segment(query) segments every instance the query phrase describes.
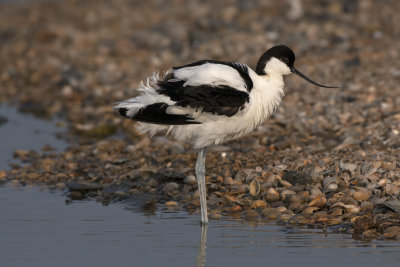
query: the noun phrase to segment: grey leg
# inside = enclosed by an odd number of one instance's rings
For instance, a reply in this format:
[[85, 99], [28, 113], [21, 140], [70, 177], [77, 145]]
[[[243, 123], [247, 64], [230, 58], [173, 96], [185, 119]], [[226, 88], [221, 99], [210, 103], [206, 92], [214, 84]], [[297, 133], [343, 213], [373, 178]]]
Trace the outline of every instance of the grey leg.
[[206, 193], [205, 172], [205, 166], [206, 148], [202, 148], [199, 152], [195, 168], [196, 176], [198, 184], [198, 188], [200, 197], [201, 215], [201, 223], [203, 224], [207, 224], [208, 222], [207, 208]]

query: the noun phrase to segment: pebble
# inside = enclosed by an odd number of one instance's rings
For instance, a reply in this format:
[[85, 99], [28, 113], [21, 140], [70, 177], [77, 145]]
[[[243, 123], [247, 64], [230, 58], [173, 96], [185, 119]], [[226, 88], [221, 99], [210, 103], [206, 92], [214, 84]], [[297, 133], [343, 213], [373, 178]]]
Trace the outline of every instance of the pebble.
[[281, 199], [284, 200], [285, 200], [287, 196], [293, 195], [297, 195], [295, 194], [297, 193], [292, 190], [284, 189], [286, 190], [282, 190], [280, 194]]
[[73, 200], [79, 200], [84, 198], [85, 196], [82, 192], [78, 191], [71, 191], [69, 196], [71, 196], [69, 197]]
[[250, 208], [254, 209], [262, 207], [267, 207], [267, 203], [263, 200], [254, 200], [250, 206]]
[[311, 201], [308, 205], [310, 207], [315, 207], [320, 208], [326, 205], [327, 201], [327, 200], [324, 194], [321, 193], [312, 200]]
[[349, 172], [354, 173], [358, 166], [356, 164], [350, 163], [345, 163], [341, 162], [340, 164], [340, 168], [344, 170], [351, 171]]
[[210, 218], [216, 220], [218, 220], [222, 218], [222, 215], [217, 213], [213, 213], [209, 215]]
[[234, 181], [232, 177], [228, 176], [229, 177], [225, 177], [224, 180], [224, 184], [227, 185], [233, 185], [234, 183]]
[[280, 199], [280, 195], [279, 195], [278, 191], [274, 190], [276, 189], [270, 188], [269, 188], [266, 193], [265, 196], [265, 200], [268, 202], [275, 202], [279, 200]]
[[275, 208], [266, 208], [262, 210], [261, 214], [263, 218], [267, 219], [272, 220], [277, 218], [281, 212], [280, 212]]
[[316, 207], [307, 207], [301, 212], [304, 214], [312, 214], [320, 208]]
[[360, 212], [372, 212], [374, 208], [374, 204], [370, 202], [366, 201], [363, 201], [360, 206]]
[[354, 192], [353, 197], [355, 200], [360, 201], [364, 201], [368, 200], [371, 196], [372, 193], [368, 190], [363, 188], [359, 189], [358, 191]]
[[383, 237], [390, 239], [395, 239], [400, 240], [400, 226], [391, 226], [387, 228], [386, 228], [383, 233]]
[[179, 189], [179, 185], [178, 184], [174, 182], [170, 182], [170, 183], [165, 184], [163, 188], [163, 192], [166, 194], [171, 194], [175, 192], [175, 191]]
[[231, 212], [237, 212], [241, 211], [241, 206], [239, 205], [235, 205], [229, 208], [230, 213]]
[[255, 197], [259, 195], [261, 188], [259, 181], [256, 178], [252, 180], [249, 186], [249, 192], [251, 196]]
[[358, 216], [357, 216], [351, 219], [351, 221], [355, 230], [358, 231], [363, 231], [370, 228], [374, 226], [373, 220], [371, 215], [367, 214], [368, 215]]
[[193, 185], [197, 184], [197, 180], [195, 176], [193, 175], [189, 175], [185, 177], [184, 182], [186, 184]]
[[71, 191], [75, 191], [84, 192], [94, 190], [98, 190], [103, 188], [100, 184], [96, 183], [92, 183], [83, 182], [79, 183], [66, 183], [66, 185]]
[[362, 238], [368, 240], [376, 239], [380, 234], [379, 233], [376, 229], [371, 229], [364, 231], [362, 234]]
[[167, 201], [166, 203], [165, 201], [165, 206], [170, 207], [177, 207], [179, 205], [178, 202], [174, 201]]
[[254, 221], [258, 219], [259, 217], [259, 213], [255, 210], [251, 209], [244, 211], [244, 216], [245, 220], [252, 221]]

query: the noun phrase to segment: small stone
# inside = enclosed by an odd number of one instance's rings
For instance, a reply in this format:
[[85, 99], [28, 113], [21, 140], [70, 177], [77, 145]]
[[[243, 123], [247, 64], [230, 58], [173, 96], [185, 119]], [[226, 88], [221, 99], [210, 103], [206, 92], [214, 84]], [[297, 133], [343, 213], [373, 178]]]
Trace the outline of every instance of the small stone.
[[213, 213], [215, 214], [210, 214], [209, 218], [210, 217], [212, 219], [217, 220], [221, 219], [222, 215], [217, 213]]
[[276, 208], [275, 209], [280, 213], [287, 211], [286, 207], [284, 206], [280, 206]]
[[251, 196], [255, 197], [259, 195], [261, 189], [260, 184], [256, 178], [254, 178], [251, 182], [249, 186], [249, 191]]
[[197, 190], [192, 194], [192, 198], [195, 202], [199, 201], [199, 199], [200, 195], [198, 190]]
[[384, 237], [389, 239], [393, 239], [397, 238], [398, 235], [399, 237], [400, 231], [400, 226], [391, 226], [387, 228], [386, 228], [383, 233], [383, 235]]
[[251, 209], [244, 211], [244, 216], [246, 220], [253, 221], [257, 220], [259, 216], [259, 213], [255, 210]]
[[289, 182], [285, 180], [281, 179], [279, 182], [283, 187], [288, 188], [292, 187], [293, 185]]
[[71, 192], [74, 191], [86, 192], [87, 191], [103, 189], [101, 185], [97, 183], [80, 182], [78, 183], [66, 183], [66, 185], [70, 190]]
[[51, 159], [48, 158], [44, 159], [39, 162], [40, 166], [40, 168], [44, 170], [49, 172], [50, 171], [52, 170], [56, 163], [56, 161], [52, 159]]
[[277, 219], [283, 222], [288, 222], [293, 216], [294, 215], [290, 214], [283, 213], [279, 215]]
[[308, 205], [310, 207], [316, 207], [320, 208], [326, 205], [327, 200], [326, 199], [326, 198], [324, 194], [320, 194], [314, 198]]
[[59, 189], [64, 189], [66, 187], [65, 183], [59, 182], [61, 183], [56, 183], [56, 187]]
[[297, 195], [295, 194], [297, 193], [292, 190], [284, 189], [286, 190], [282, 190], [280, 194], [281, 199], [284, 200], [285, 200], [287, 196], [292, 195]]
[[230, 195], [226, 194], [225, 196], [224, 194], [224, 198], [229, 202], [234, 202], [234, 203], [238, 202], [238, 201], [237, 197]]
[[366, 189], [362, 188], [358, 190], [359, 191], [354, 192], [353, 197], [355, 200], [360, 201], [364, 201], [368, 200], [371, 196], [372, 192]]
[[272, 220], [277, 218], [281, 212], [275, 208], [266, 208], [262, 210], [261, 214], [263, 218], [267, 219]]
[[343, 171], [344, 170], [350, 171], [350, 173], [354, 173], [357, 168], [357, 165], [352, 163], [346, 163], [340, 162], [340, 167]]
[[195, 176], [193, 175], [189, 175], [185, 177], [184, 182], [186, 184], [192, 185], [197, 184], [197, 180]]
[[229, 209], [230, 212], [237, 212], [241, 211], [241, 206], [239, 205], [235, 205], [230, 208]]
[[320, 209], [317, 207], [307, 207], [301, 212], [304, 214], [313, 214], [316, 210]]
[[177, 207], [179, 204], [175, 201], [167, 201], [165, 204], [165, 206], [170, 207]]
[[357, 216], [351, 219], [351, 221], [355, 230], [358, 231], [363, 231], [372, 227], [373, 227], [374, 224], [373, 223], [372, 216], [368, 214], [367, 215], [359, 216]]
[[339, 207], [336, 207], [332, 208], [329, 212], [330, 215], [335, 217], [343, 215], [343, 208]]
[[375, 229], [369, 229], [365, 231], [362, 234], [362, 238], [367, 240], [371, 240], [377, 238], [379, 235], [378, 231]]
[[84, 198], [84, 194], [82, 192], [78, 191], [71, 191], [70, 194], [70, 198], [73, 200], [80, 200]]
[[366, 201], [363, 201], [360, 206], [360, 212], [369, 212], [373, 211], [374, 207], [374, 204], [370, 202]]
[[333, 225], [337, 225], [342, 223], [344, 221], [340, 218], [328, 218], [325, 222], [325, 224], [330, 226]]
[[360, 211], [360, 207], [359, 207], [355, 205], [350, 204], [348, 205], [344, 205], [345, 208], [348, 213], [359, 213]]
[[315, 222], [320, 223], [325, 223], [323, 224], [327, 223], [328, 219], [329, 219], [328, 216], [327, 212], [323, 211], [318, 211], [314, 213], [312, 217], [315, 221]]
[[332, 183], [328, 185], [325, 187], [324, 193], [325, 192], [334, 192], [338, 189], [338, 185], [336, 183]]
[[39, 178], [40, 177], [39, 173], [31, 172], [33, 173], [30, 173], [26, 174], [26, 178], [30, 179], [31, 180], [35, 180]]
[[254, 200], [250, 206], [250, 208], [255, 209], [261, 207], [266, 207], [267, 205], [267, 203], [263, 200]]
[[278, 201], [280, 198], [279, 194], [275, 189], [271, 188], [269, 188], [266, 193], [265, 198], [266, 201], [269, 202], [269, 203]]
[[383, 166], [381, 166], [385, 169], [390, 170], [395, 170], [396, 166], [396, 163], [394, 162], [383, 162]]
[[233, 185], [235, 183], [232, 177], [225, 177], [224, 180], [224, 184], [227, 185]]
[[245, 170], [240, 170], [235, 176], [235, 181], [239, 181], [244, 182], [247, 178], [251, 176], [253, 172], [256, 172], [252, 169], [243, 169]]
[[15, 152], [14, 150], [14, 154], [13, 152], [15, 158], [23, 159], [28, 156], [29, 152], [30, 151], [24, 150], [16, 150]]
[[397, 195], [399, 192], [399, 187], [397, 185], [390, 183], [391, 184], [386, 184], [385, 186], [385, 190], [388, 194]]
[[244, 184], [242, 185], [236, 185], [231, 187], [231, 191], [235, 193], [241, 194], [242, 193], [246, 193], [248, 191], [248, 187], [250, 186]]
[[178, 184], [174, 182], [170, 182], [170, 183], [165, 184], [163, 188], [163, 192], [166, 194], [174, 193], [172, 192], [179, 189], [179, 185]]
[[140, 192], [137, 188], [133, 188], [129, 190], [128, 193], [128, 194], [133, 195], [141, 193]]
[[114, 197], [116, 197], [120, 199], [125, 198], [130, 195], [126, 192], [122, 191], [118, 190], [120, 191], [116, 191], [113, 193]]

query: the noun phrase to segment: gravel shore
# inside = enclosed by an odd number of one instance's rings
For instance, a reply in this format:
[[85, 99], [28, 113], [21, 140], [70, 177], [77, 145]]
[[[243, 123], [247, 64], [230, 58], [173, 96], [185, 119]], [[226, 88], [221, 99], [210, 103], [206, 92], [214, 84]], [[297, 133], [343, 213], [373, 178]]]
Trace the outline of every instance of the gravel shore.
[[314, 226], [352, 233], [354, 238], [368, 240], [379, 238], [400, 239], [400, 166], [399, 162], [400, 106], [400, 6], [396, 0], [377, 1], [208, 1], [93, 1], [67, 0], [11, 3], [0, 3], [0, 103], [13, 103], [22, 111], [31, 112], [41, 117], [55, 117], [70, 128], [64, 137], [69, 140], [69, 148], [59, 153], [48, 151], [14, 151], [16, 161], [8, 172], [0, 171], [0, 180], [21, 184], [43, 184], [66, 191], [71, 199], [91, 198], [106, 204], [142, 194], [151, 196], [144, 208], [166, 207], [196, 212], [200, 209], [194, 170], [196, 153], [187, 146], [161, 136], [150, 139], [137, 133], [133, 122], [122, 118], [112, 110], [113, 102], [137, 95], [135, 87], [155, 70], [165, 71], [170, 67], [202, 59], [218, 59], [242, 62], [254, 67], [260, 55], [274, 44], [286, 44], [295, 51], [297, 58], [295, 66], [314, 80], [323, 84], [340, 85], [340, 89], [317, 88], [295, 77], [287, 77], [284, 102], [276, 113], [253, 133], [239, 140], [211, 148], [207, 156], [207, 182], [210, 216], [215, 219], [227, 215], [252, 221], [273, 220], [285, 224]]

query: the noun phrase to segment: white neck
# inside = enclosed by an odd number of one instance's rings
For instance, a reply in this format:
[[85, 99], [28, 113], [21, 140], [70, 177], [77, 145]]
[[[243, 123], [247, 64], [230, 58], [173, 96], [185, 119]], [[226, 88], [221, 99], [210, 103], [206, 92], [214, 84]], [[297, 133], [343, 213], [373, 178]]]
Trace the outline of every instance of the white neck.
[[281, 76], [283, 75], [287, 75], [291, 73], [291, 71], [288, 66], [281, 61], [274, 57], [272, 57], [267, 63], [264, 70], [267, 75], [272, 74], [276, 74]]

